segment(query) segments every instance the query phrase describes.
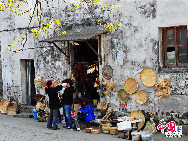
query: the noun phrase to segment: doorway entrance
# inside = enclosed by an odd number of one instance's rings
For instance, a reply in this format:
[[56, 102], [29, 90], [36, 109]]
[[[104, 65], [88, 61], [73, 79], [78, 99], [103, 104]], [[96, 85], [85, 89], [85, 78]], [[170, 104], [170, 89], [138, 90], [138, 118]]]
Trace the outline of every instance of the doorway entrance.
[[34, 98], [35, 92], [36, 94], [34, 82], [35, 75], [34, 60], [28, 59], [22, 59], [21, 62], [21, 69], [22, 79], [21, 77], [22, 81], [22, 90], [23, 94], [25, 93], [25, 96], [24, 94], [23, 96], [24, 102], [25, 100], [26, 105], [31, 106], [32, 104], [32, 106], [36, 105]]
[[88, 42], [97, 53], [98, 51], [98, 40], [96, 39], [89, 39], [91, 40], [83, 41], [76, 41], [72, 47], [72, 69], [74, 76], [76, 80], [76, 87], [79, 94], [81, 94], [82, 99], [83, 98], [86, 98], [92, 101], [95, 100], [93, 99], [99, 100], [99, 94], [97, 90], [97, 87], [94, 87], [96, 80], [99, 76], [99, 71], [98, 73], [99, 68], [99, 64], [98, 57], [91, 49], [88, 45]]

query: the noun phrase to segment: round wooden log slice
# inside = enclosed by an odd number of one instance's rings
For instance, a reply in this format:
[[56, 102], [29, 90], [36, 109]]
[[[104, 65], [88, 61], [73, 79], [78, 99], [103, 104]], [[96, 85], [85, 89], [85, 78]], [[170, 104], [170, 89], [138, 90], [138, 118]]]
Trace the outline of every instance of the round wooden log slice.
[[117, 98], [118, 98], [120, 102], [127, 103], [128, 99], [129, 99], [130, 95], [126, 93], [124, 89], [120, 89], [117, 93]]
[[124, 83], [124, 89], [128, 94], [132, 94], [136, 92], [138, 88], [138, 83], [136, 79], [132, 78], [127, 78]]
[[148, 87], [151, 87], [155, 85], [157, 81], [157, 77], [155, 71], [149, 68], [144, 68], [140, 73], [140, 79], [143, 84]]
[[109, 65], [105, 65], [102, 69], [102, 74], [105, 79], [110, 80], [112, 78], [113, 74], [113, 70], [111, 66]]
[[147, 94], [144, 90], [140, 90], [136, 95], [136, 99], [137, 103], [142, 104], [146, 103], [148, 99], [148, 95]]
[[133, 117], [136, 117], [138, 119], [142, 119], [142, 121], [138, 123], [138, 130], [139, 130], [144, 126], [145, 122], [145, 117], [141, 111], [136, 110], [134, 111], [133, 111], [127, 116], [135, 118]]

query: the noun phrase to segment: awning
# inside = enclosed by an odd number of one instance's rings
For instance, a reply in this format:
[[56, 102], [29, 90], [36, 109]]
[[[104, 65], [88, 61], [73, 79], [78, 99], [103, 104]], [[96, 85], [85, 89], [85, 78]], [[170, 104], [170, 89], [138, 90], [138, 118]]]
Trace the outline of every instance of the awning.
[[83, 27], [79, 27], [71, 29], [73, 30], [68, 30], [66, 34], [64, 35], [63, 35], [52, 37], [51, 38], [40, 41], [41, 42], [47, 42], [51, 43], [55, 42], [68, 41], [81, 41], [90, 39], [96, 36], [100, 35], [104, 33], [107, 33], [107, 31], [105, 31], [103, 26], [91, 26], [85, 27], [85, 26]]

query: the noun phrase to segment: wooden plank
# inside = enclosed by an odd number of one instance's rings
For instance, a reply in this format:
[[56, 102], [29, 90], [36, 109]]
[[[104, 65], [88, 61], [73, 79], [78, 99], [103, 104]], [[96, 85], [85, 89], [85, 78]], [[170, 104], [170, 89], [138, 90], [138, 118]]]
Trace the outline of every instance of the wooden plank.
[[89, 47], [100, 59], [101, 60], [102, 59], [101, 55], [96, 52], [96, 51], [88, 41], [86, 41], [86, 43]]
[[57, 44], [53, 42], [53, 45], [61, 52], [68, 58], [68, 56]]

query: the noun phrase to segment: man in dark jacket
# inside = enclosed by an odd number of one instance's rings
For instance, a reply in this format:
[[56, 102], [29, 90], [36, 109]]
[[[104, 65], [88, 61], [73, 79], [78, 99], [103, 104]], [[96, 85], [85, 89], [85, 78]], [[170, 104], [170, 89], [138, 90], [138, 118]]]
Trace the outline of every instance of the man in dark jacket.
[[64, 92], [63, 96], [63, 100], [62, 101], [65, 112], [66, 120], [66, 125], [69, 130], [71, 128], [72, 120], [71, 113], [71, 109], [73, 102], [73, 94], [74, 92], [73, 83], [71, 79], [67, 79], [63, 81], [63, 83], [67, 83], [67, 84], [66, 88], [67, 87]]
[[62, 86], [52, 87], [52, 81], [48, 81], [47, 84], [47, 88], [45, 90], [46, 94], [48, 94], [49, 98], [49, 102], [50, 114], [48, 119], [47, 128], [52, 128], [52, 120], [53, 122], [53, 130], [57, 130], [57, 126], [56, 124], [58, 115], [59, 109], [61, 105], [60, 106], [60, 101], [58, 95], [58, 93], [57, 92], [62, 89]]

